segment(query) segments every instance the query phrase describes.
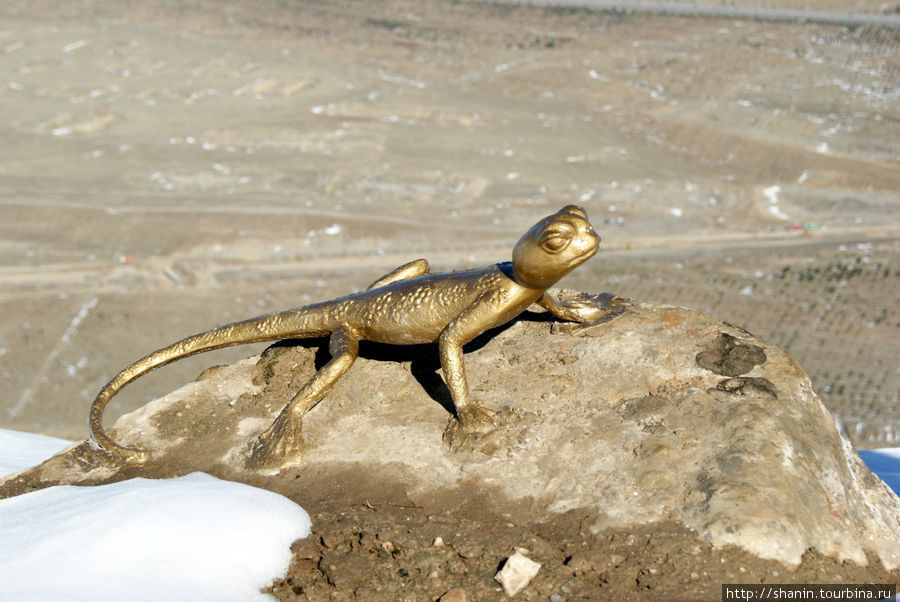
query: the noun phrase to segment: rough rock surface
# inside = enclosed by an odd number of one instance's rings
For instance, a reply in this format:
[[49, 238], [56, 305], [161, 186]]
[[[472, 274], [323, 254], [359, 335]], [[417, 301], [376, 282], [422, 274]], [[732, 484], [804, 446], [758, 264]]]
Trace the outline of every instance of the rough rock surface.
[[[445, 441], [450, 402], [433, 346], [395, 347], [364, 345], [358, 363], [304, 419], [304, 438], [308, 448], [302, 465], [279, 475], [279, 489], [309, 485], [316, 475], [358, 472], [402, 486], [402, 499], [424, 506], [457, 490], [479, 488], [497, 508], [525, 508], [530, 517], [549, 518], [575, 509], [590, 511], [590, 533], [663, 521], [678, 521], [715, 547], [734, 545], [760, 557], [796, 566], [807, 549], [862, 565], [877, 557], [888, 571], [900, 567], [900, 500], [864, 464], [839, 433], [803, 371], [785, 351], [759, 340], [744, 330], [684, 308], [629, 304], [616, 297], [605, 301], [620, 310], [604, 323], [585, 327], [548, 321], [544, 314], [527, 314], [507, 327], [488, 333], [467, 347], [466, 362], [474, 398], [498, 412], [499, 428], [482, 438]], [[10, 477], [0, 488], [2, 496], [59, 483], [100, 483], [136, 476], [171, 476], [197, 470], [262, 486], [276, 477], [246, 470], [241, 462], [249, 440], [268, 425], [286, 401], [327, 357], [327, 350], [308, 344], [274, 346], [260, 356], [207, 371], [196, 381], [118, 420], [112, 433], [121, 441], [153, 451], [154, 460], [145, 468], [119, 468], [87, 443], [77, 444], [39, 466]]]

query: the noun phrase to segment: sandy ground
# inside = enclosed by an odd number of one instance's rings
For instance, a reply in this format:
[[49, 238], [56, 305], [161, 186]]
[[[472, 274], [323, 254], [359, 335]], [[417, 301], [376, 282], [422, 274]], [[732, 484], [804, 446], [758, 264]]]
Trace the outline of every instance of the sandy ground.
[[[444, 3], [249, 5], [198, 4], [189, 9], [94, 2], [60, 11], [6, 4], [0, 60], [7, 84], [2, 91], [4, 149], [0, 151], [2, 354], [4, 425], [72, 437], [82, 435], [84, 410], [98, 388], [126, 362], [183, 335], [220, 323], [353, 291], [402, 261], [425, 254], [441, 269], [504, 259], [523, 226], [566, 201], [585, 204], [605, 237], [607, 252], [572, 278], [586, 289], [606, 288], [635, 298], [695, 306], [781, 340], [813, 375], [832, 408], [848, 422], [887, 412], [886, 428], [896, 429], [896, 291], [897, 45], [893, 31], [698, 19], [677, 19]], [[137, 386], [122, 410], [195, 374], [207, 358]], [[819, 229], [805, 238], [785, 227], [814, 222]], [[249, 353], [238, 349], [220, 361]]]
[[[900, 441], [897, 296], [898, 66], [897, 30], [716, 19], [680, 18], [455, 2], [214, 3], [8, 2], [0, 10], [0, 104], [4, 115], [0, 164], [0, 355], [1, 426], [70, 437], [84, 437], [86, 408], [98, 389], [126, 363], [181, 337], [221, 323], [355, 291], [403, 261], [426, 255], [438, 270], [503, 260], [524, 226], [570, 201], [585, 205], [605, 240], [602, 253], [565, 284], [702, 309], [786, 346], [810, 372], [820, 393], [860, 447]], [[188, 380], [210, 364], [243, 357], [253, 350], [238, 349], [178, 365], [147, 378], [114, 402], [113, 412], [125, 411]], [[885, 8], [871, 1], [852, 8], [883, 14]], [[768, 6], [804, 8], [788, 1]]]

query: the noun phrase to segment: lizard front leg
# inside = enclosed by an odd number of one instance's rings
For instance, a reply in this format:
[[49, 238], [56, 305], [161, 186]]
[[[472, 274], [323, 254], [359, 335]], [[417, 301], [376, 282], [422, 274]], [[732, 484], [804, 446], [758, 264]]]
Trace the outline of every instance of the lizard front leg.
[[486, 310], [487, 304], [478, 300], [445, 328], [439, 339], [439, 350], [441, 364], [445, 381], [450, 391], [455, 408], [458, 427], [469, 433], [486, 433], [495, 427], [494, 412], [471, 401], [466, 375], [464, 361], [463, 346], [492, 325], [490, 321], [494, 314]]
[[334, 331], [330, 339], [329, 348], [332, 359], [312, 377], [282, 411], [270, 427], [258, 437], [252, 446], [247, 462], [249, 466], [256, 468], [276, 468], [300, 463], [302, 453], [302, 416], [320, 401], [337, 380], [348, 370], [358, 356], [359, 338], [353, 330], [347, 328]]
[[545, 292], [537, 302], [542, 307], [560, 319], [578, 323], [586, 323], [599, 322], [613, 310], [605, 304], [601, 296], [584, 293], [564, 300], [557, 300], [551, 295]]

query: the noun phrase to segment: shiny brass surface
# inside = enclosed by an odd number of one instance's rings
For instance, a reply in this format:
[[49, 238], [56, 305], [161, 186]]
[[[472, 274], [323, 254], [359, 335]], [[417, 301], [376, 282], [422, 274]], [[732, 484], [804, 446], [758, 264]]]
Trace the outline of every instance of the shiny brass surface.
[[493, 412], [474, 403], [470, 398], [463, 358], [463, 345], [489, 329], [508, 322], [535, 302], [563, 321], [590, 322], [603, 312], [586, 299], [556, 300], [545, 290], [596, 253], [600, 239], [591, 227], [584, 209], [570, 205], [534, 224], [515, 245], [511, 261], [482, 268], [446, 273], [429, 273], [428, 263], [422, 258], [404, 265], [374, 282], [367, 290], [341, 298], [233, 323], [187, 338], [155, 352], [125, 368], [101, 390], [90, 409], [90, 427], [93, 440], [112, 455], [129, 464], [144, 464], [149, 458], [149, 452], [116, 444], [103, 429], [102, 414], [108, 402], [122, 387], [148, 371], [196, 353], [240, 344], [330, 335], [331, 360], [310, 379], [250, 447], [246, 463], [254, 467], [277, 467], [299, 463], [301, 452], [301, 417], [322, 399], [333, 384], [350, 368], [357, 356], [360, 339], [400, 345], [438, 342], [443, 374], [456, 408], [457, 428], [468, 433], [487, 432], [493, 427]]

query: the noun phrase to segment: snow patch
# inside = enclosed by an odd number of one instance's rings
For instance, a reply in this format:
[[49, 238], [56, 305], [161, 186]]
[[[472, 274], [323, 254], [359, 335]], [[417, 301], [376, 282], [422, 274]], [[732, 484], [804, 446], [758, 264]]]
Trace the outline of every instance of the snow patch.
[[[178, 478], [156, 480], [136, 479], [95, 487], [58, 486], [0, 500], [0, 590], [5, 601], [54, 600], [81, 601], [234, 600], [272, 600], [259, 591], [286, 572], [291, 558], [290, 543], [310, 535], [311, 521], [304, 509], [279, 494], [238, 483], [220, 480], [201, 472]], [[71, 443], [60, 439], [0, 429], [0, 476], [37, 464]]]
[[290, 544], [310, 534], [310, 519], [303, 509], [278, 494], [241, 484], [220, 480], [200, 472], [174, 479], [158, 480], [136, 479], [95, 487], [57, 486], [0, 501], [0, 537], [5, 544], [0, 551], [0, 585], [5, 600], [65, 599], [69, 601], [92, 600], [268, 600], [259, 590], [286, 572], [291, 557]]
[[789, 219], [788, 215], [782, 212], [778, 206], [779, 200], [779, 194], [782, 190], [779, 185], [774, 185], [763, 189], [762, 193], [768, 200], [770, 204], [769, 209], [770, 213], [776, 217], [785, 220]]
[[71, 43], [66, 45], [62, 49], [63, 53], [69, 54], [80, 48], [84, 47], [88, 45], [88, 41], [83, 39]]
[[9, 430], [0, 430], [0, 478], [20, 471], [35, 465], [52, 456], [73, 443], [62, 439], [29, 433]]

